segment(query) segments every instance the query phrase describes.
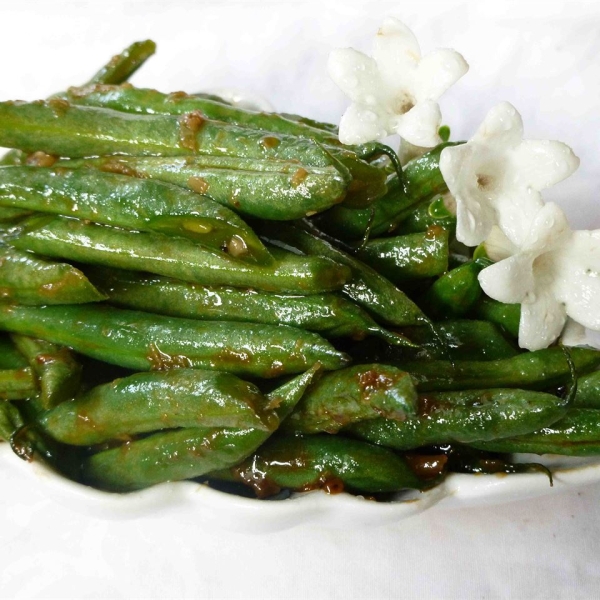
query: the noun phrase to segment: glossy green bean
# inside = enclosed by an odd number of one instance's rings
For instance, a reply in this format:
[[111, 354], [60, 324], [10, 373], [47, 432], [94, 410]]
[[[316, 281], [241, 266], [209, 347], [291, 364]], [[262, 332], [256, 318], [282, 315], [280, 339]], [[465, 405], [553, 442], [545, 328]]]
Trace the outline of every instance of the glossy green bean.
[[600, 371], [595, 371], [579, 378], [577, 382], [577, 389], [574, 402], [574, 406], [580, 408], [591, 408], [600, 409]]
[[78, 305], [45, 307], [0, 306], [0, 328], [67, 346], [84, 355], [135, 370], [162, 370], [175, 367], [192, 367], [202, 369], [229, 371], [235, 374], [270, 378], [302, 371], [319, 361], [325, 369], [336, 369], [347, 365], [348, 359], [317, 334], [290, 327], [228, 322], [199, 321], [162, 316], [101, 306]]
[[24, 423], [23, 419], [18, 409], [7, 400], [0, 400], [0, 441], [9, 442], [13, 434], [22, 427], [23, 427]]
[[41, 408], [48, 409], [74, 397], [81, 384], [82, 367], [75, 359], [68, 348], [56, 345], [45, 341], [14, 334], [12, 338], [16, 347], [28, 360], [31, 368], [37, 379], [39, 394], [36, 401]]
[[349, 432], [369, 442], [400, 450], [408, 450], [424, 446], [445, 444], [453, 442], [469, 443], [481, 440], [490, 440], [524, 434], [552, 424], [566, 414], [568, 401], [546, 393], [514, 389], [494, 389], [426, 394], [419, 397], [419, 412], [417, 416], [410, 416], [402, 422], [388, 419], [378, 419], [359, 422], [348, 428]]
[[291, 253], [278, 252], [273, 265], [261, 265], [242, 262], [224, 252], [214, 252], [187, 239], [169, 236], [154, 232], [141, 232], [95, 224], [72, 218], [43, 216], [31, 218], [24, 223], [24, 229], [10, 242], [17, 248], [73, 261], [139, 271], [145, 271], [207, 285], [230, 285], [238, 287], [249, 287], [281, 293], [302, 294], [322, 293], [339, 289], [352, 275], [346, 266], [337, 264], [327, 258], [298, 256]]
[[446, 207], [446, 202], [444, 196], [439, 196], [431, 201], [420, 202], [411, 210], [403, 213], [403, 218], [396, 228], [397, 233], [405, 235], [412, 233], [424, 232], [430, 227], [434, 226], [441, 227], [447, 230], [450, 234], [454, 234], [456, 226], [456, 215]]
[[112, 304], [123, 307], [179, 317], [206, 320], [219, 320], [261, 323], [276, 325], [282, 324], [318, 332], [327, 337], [350, 337], [359, 340], [369, 335], [379, 337], [394, 345], [405, 345], [405, 338], [381, 327], [362, 309], [351, 302], [335, 294], [315, 294], [307, 296], [297, 296], [274, 294], [257, 290], [218, 286], [211, 287], [158, 276], [104, 268], [86, 269], [86, 274], [107, 296]]
[[[414, 378], [419, 391], [431, 391], [511, 387], [537, 389], [548, 389], [568, 383], [570, 378], [570, 368], [562, 348], [554, 347], [532, 352], [526, 352], [510, 358], [488, 361], [457, 361], [453, 362], [437, 360], [429, 361], [393, 361], [393, 364], [409, 372]], [[595, 369], [600, 365], [600, 351], [583, 348], [570, 348], [569, 352], [578, 374], [582, 375]]]
[[129, 79], [156, 51], [156, 44], [151, 40], [146, 40], [135, 42], [129, 46], [119, 54], [112, 57], [112, 59], [105, 65], [89, 80], [88, 85], [95, 84], [116, 85], [121, 84]]
[[406, 489], [423, 489], [429, 484], [417, 477], [404, 459], [389, 450], [340, 436], [315, 435], [304, 437], [279, 437], [262, 446], [256, 453], [241, 464], [219, 474], [219, 478], [243, 483], [251, 487], [258, 497], [264, 498], [277, 493], [282, 489], [301, 491], [324, 489], [330, 492], [340, 492], [345, 489], [357, 493], [371, 493], [394, 492]]
[[199, 112], [179, 116], [163, 115], [133, 115], [106, 109], [72, 105], [63, 98], [32, 103], [14, 102], [0, 102], [0, 145], [30, 152], [39, 150], [53, 155], [74, 158], [115, 154], [139, 156], [184, 156], [200, 154], [245, 158], [295, 160], [309, 166], [326, 167], [335, 163], [328, 152], [313, 141], [280, 134], [272, 134], [207, 120]]
[[572, 456], [600, 456], [600, 410], [589, 408], [571, 408], [563, 418], [556, 422], [533, 432], [514, 437], [471, 444], [478, 449], [494, 452], [513, 453], [553, 454]]
[[69, 264], [50, 261], [31, 253], [0, 245], [0, 303], [11, 302], [16, 302], [27, 305], [43, 305], [98, 302], [107, 298], [99, 292], [79, 270]]
[[173, 369], [165, 372], [139, 373], [93, 388], [72, 401], [63, 403], [39, 416], [37, 423], [47, 433], [62, 443], [85, 446], [97, 444], [115, 439], [125, 439], [136, 434], [176, 428], [211, 427], [250, 428], [261, 430], [274, 430], [278, 420], [272, 411], [264, 411], [265, 399], [255, 385], [246, 382], [230, 374], [190, 369]]
[[381, 364], [369, 364], [351, 367], [326, 374], [310, 388], [296, 408], [284, 423], [284, 430], [296, 433], [309, 434], [323, 432], [333, 434], [353, 423], [381, 417], [393, 420], [403, 420], [416, 412], [417, 394], [410, 376], [396, 368]]
[[240, 213], [270, 220], [290, 220], [302, 218], [323, 211], [344, 200], [350, 177], [343, 165], [323, 167], [304, 167], [296, 162], [204, 156], [182, 158], [174, 157], [115, 157], [62, 161], [56, 164], [72, 168], [89, 167], [101, 170], [157, 180], [208, 195], [215, 201]]
[[409, 280], [427, 278], [439, 275], [447, 271], [449, 254], [448, 247], [448, 231], [438, 227], [431, 227], [424, 233], [418, 233], [402, 236], [372, 239], [358, 251], [357, 256], [366, 263], [397, 285]]
[[15, 369], [4, 369], [0, 370], [0, 401], [9, 400], [19, 400], [26, 399], [38, 395], [38, 389], [35, 376], [31, 368], [26, 367]]
[[475, 317], [489, 321], [497, 325], [510, 334], [513, 338], [517, 339], [519, 334], [520, 313], [521, 309], [520, 304], [505, 304], [492, 299], [482, 294], [481, 299], [473, 306], [472, 313]]
[[141, 230], [157, 230], [178, 225], [176, 232], [179, 236], [188, 237], [204, 246], [214, 249], [229, 248], [233, 243], [240, 247], [235, 257], [254, 262], [268, 263], [273, 260], [258, 238], [245, 222], [232, 211], [208, 197], [161, 182], [128, 177], [124, 175], [87, 169], [42, 168], [23, 166], [0, 168], [0, 205], [15, 208], [75, 217], [109, 225]]
[[462, 317], [471, 310], [480, 298], [482, 293], [477, 274], [490, 263], [485, 259], [475, 259], [459, 266], [449, 271], [438, 278], [424, 295], [421, 302], [426, 313], [436, 319]]
[[[157, 433], [119, 447], [99, 452], [83, 461], [81, 473], [84, 482], [102, 489], [119, 492], [140, 489], [166, 481], [175, 481], [197, 477], [238, 464], [267, 440], [271, 432], [254, 429], [204, 428], [197, 427]], [[278, 388], [267, 396], [269, 408], [273, 409], [281, 421], [289, 413], [302, 396], [318, 369], [315, 365], [309, 371]]]
[[341, 288], [341, 293], [373, 314], [384, 323], [399, 326], [416, 324], [424, 321], [425, 317], [419, 308], [400, 290], [388, 280], [371, 268], [352, 256], [336, 248], [326, 241], [290, 225], [279, 224], [277, 228], [260, 227], [259, 232], [268, 241], [279, 244], [283, 247], [294, 248], [307, 254], [327, 257], [350, 268], [353, 278]]

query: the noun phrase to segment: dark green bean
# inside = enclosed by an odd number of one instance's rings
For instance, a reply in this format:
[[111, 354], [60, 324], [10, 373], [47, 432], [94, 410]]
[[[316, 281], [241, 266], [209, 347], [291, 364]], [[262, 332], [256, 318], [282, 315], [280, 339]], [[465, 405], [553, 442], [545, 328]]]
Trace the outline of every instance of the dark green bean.
[[182, 158], [174, 157], [109, 157], [79, 160], [61, 161], [56, 165], [72, 168], [88, 167], [137, 177], [150, 178], [209, 195], [213, 200], [240, 213], [271, 220], [290, 220], [302, 218], [323, 211], [344, 200], [350, 177], [343, 165], [323, 167], [304, 167], [296, 162], [204, 156]]
[[600, 456], [600, 410], [588, 408], [571, 408], [564, 417], [555, 423], [530, 433], [510, 438], [473, 443], [473, 446], [483, 450], [495, 452], [512, 453], [555, 454], [573, 456]]
[[0, 441], [9, 442], [13, 434], [23, 426], [24, 422], [19, 410], [8, 401], [4, 400], [0, 400]]
[[222, 248], [239, 247], [236, 257], [254, 262], [269, 263], [273, 260], [253, 231], [235, 213], [206, 196], [194, 193], [162, 182], [138, 179], [119, 174], [97, 171], [90, 169], [75, 170], [60, 168], [6, 167], [0, 169], [0, 205], [29, 210], [77, 217], [99, 223], [141, 230], [159, 230], [177, 225], [176, 235], [190, 238], [206, 247], [218, 250]]
[[433, 200], [422, 202], [410, 211], [403, 213], [403, 218], [396, 228], [397, 233], [405, 235], [412, 233], [425, 232], [429, 227], [436, 226], [441, 227], [447, 230], [450, 234], [454, 234], [456, 226], [456, 215], [446, 207], [446, 201], [443, 196], [439, 196]]
[[90, 223], [76, 219], [63, 217], [37, 216], [25, 221], [23, 230], [10, 242], [20, 249], [80, 262], [154, 273], [208, 285], [230, 285], [240, 287], [249, 287], [281, 293], [302, 294], [322, 293], [338, 289], [352, 276], [349, 269], [326, 258], [310, 256], [305, 257], [286, 252], [278, 252], [274, 264], [268, 266], [242, 262], [222, 252], [214, 252], [187, 239], [167, 236], [159, 233], [134, 231]]
[[520, 304], [505, 304], [492, 299], [484, 295], [481, 298], [474, 306], [472, 312], [475, 317], [489, 321], [499, 326], [507, 332], [514, 338], [517, 339], [519, 334], [520, 313], [521, 309]]
[[199, 321], [162, 316], [101, 306], [76, 305], [47, 307], [0, 306], [0, 328], [71, 347], [79, 353], [133, 370], [162, 370], [174, 367], [191, 367], [203, 369], [228, 371], [235, 374], [262, 377], [272, 377], [299, 372], [320, 361], [325, 369], [336, 369], [346, 365], [348, 360], [345, 355], [337, 351], [317, 334], [290, 327], [228, 322]]
[[361, 259], [395, 284], [399, 285], [408, 280], [427, 278], [443, 274], [448, 268], [448, 231], [438, 227], [431, 227], [424, 233], [418, 233], [402, 236], [374, 239], [370, 241], [359, 250], [357, 254]]
[[574, 406], [581, 408], [600, 408], [600, 371], [595, 371], [577, 379], [577, 389], [574, 402]]
[[[81, 470], [83, 481], [106, 490], [121, 492], [145, 488], [166, 481], [175, 481], [197, 477], [216, 470], [228, 468], [242, 461], [267, 440], [271, 432], [254, 429], [202, 428], [186, 428], [178, 430], [156, 433], [145, 438], [131, 442], [123, 446], [99, 452], [84, 461]], [[273, 409], [281, 421], [289, 413], [300, 399], [317, 371], [316, 367], [280, 387], [267, 396], [269, 408]]]
[[304, 437], [280, 437], [267, 443], [243, 463], [217, 475], [219, 479], [241, 482], [251, 487], [258, 497], [264, 498], [277, 493], [283, 488], [299, 491], [322, 489], [337, 494], [345, 489], [358, 493], [395, 492], [406, 489], [422, 489], [429, 484], [417, 477], [404, 459], [389, 450], [339, 436], [315, 435]]
[[163, 277], [105, 268], [86, 269], [86, 274], [106, 293], [111, 303], [123, 307], [186, 318], [250, 322], [276, 325], [283, 324], [318, 332], [327, 337], [350, 337], [359, 340], [369, 335], [377, 336], [394, 345], [404, 345], [407, 341], [401, 336], [382, 328], [363, 310], [351, 302], [334, 294], [316, 294], [308, 296], [295, 296], [274, 294], [253, 289], [234, 288], [226, 286], [210, 287]]
[[281, 223], [275, 228], [260, 227], [260, 232], [267, 241], [278, 243], [283, 247], [294, 248], [307, 254], [327, 257], [350, 268], [352, 273], [352, 280], [341, 288], [341, 292], [350, 299], [365, 308], [383, 322], [398, 326], [417, 324], [424, 321], [425, 317], [417, 306], [400, 290], [373, 269], [355, 258], [336, 248], [326, 241], [290, 225]]
[[19, 369], [28, 366], [28, 361], [17, 349], [9, 336], [0, 332], [0, 369]]
[[[570, 368], [562, 348], [554, 347], [531, 352], [526, 352], [510, 358], [488, 361], [459, 361], [451, 362], [438, 360], [430, 361], [393, 361], [393, 364], [409, 372], [415, 379], [419, 391], [430, 391], [510, 387], [538, 389], [546, 389], [567, 384], [570, 377]], [[584, 374], [593, 370], [600, 365], [600, 351], [584, 348], [571, 348], [569, 351], [578, 374]]]
[[381, 364], [370, 364], [351, 367], [327, 374], [311, 387], [293, 412], [284, 423], [284, 428], [289, 431], [306, 434], [325, 432], [332, 434], [349, 425], [360, 421], [383, 417], [394, 420], [404, 420], [409, 415], [415, 414], [417, 394], [410, 376], [396, 368]]
[[41, 408], [47, 409], [74, 397], [81, 384], [81, 366], [72, 355], [68, 348], [59, 346], [48, 342], [14, 334], [12, 338], [16, 346], [28, 360], [31, 368], [37, 379], [39, 391], [36, 401]]
[[409, 416], [405, 421], [395, 421], [388, 419], [378, 419], [360, 422], [350, 426], [349, 431], [364, 440], [398, 450], [407, 450], [430, 445], [439, 445], [454, 442], [469, 443], [481, 440], [491, 440], [528, 433], [551, 424], [566, 414], [568, 401], [546, 393], [511, 389], [450, 392], [424, 395], [419, 397], [419, 412], [417, 416]]
[[28, 305], [43, 305], [97, 302], [107, 298], [97, 290], [79, 270], [68, 264], [55, 262], [39, 257], [29, 252], [23, 252], [0, 244], [0, 302], [15, 302]]
[[142, 433], [168, 429], [191, 427], [217, 427], [250, 428], [261, 430], [271, 430], [276, 428], [278, 420], [274, 413], [264, 410], [265, 400], [257, 387], [230, 374], [190, 369], [173, 369], [165, 372], [139, 373], [93, 388], [70, 402], [65, 402], [42, 414], [37, 421], [44, 431], [62, 443], [87, 446]]

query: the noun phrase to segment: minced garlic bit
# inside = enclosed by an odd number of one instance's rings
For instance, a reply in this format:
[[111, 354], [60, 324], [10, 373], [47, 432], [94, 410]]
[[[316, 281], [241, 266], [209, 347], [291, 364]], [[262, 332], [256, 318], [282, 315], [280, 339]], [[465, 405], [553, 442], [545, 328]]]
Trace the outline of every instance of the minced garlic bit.
[[359, 144], [381, 139], [395, 133], [413, 145], [430, 148], [441, 142], [438, 132], [441, 122], [441, 115], [437, 99], [469, 69], [467, 63], [458, 52], [448, 49], [439, 49], [423, 57], [417, 40], [409, 28], [395, 18], [387, 18], [378, 32], [374, 42], [372, 58], [351, 48], [334, 50], [330, 55], [328, 66], [330, 76], [352, 102], [340, 121], [339, 137], [343, 144]]

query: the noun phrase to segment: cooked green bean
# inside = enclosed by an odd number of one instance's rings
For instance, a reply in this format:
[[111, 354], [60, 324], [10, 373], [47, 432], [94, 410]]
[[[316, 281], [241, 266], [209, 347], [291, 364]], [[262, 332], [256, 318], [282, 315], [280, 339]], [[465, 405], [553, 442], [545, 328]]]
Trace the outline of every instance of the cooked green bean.
[[296, 408], [284, 423], [284, 428], [288, 431], [306, 434], [325, 432], [332, 434], [353, 423], [380, 417], [396, 420], [403, 420], [416, 412], [417, 394], [410, 376], [396, 368], [381, 364], [370, 364], [351, 367], [326, 374], [310, 388]]
[[426, 394], [419, 397], [419, 412], [417, 416], [409, 416], [404, 422], [387, 419], [377, 419], [359, 422], [349, 427], [350, 432], [364, 440], [398, 450], [407, 450], [429, 445], [439, 445], [452, 442], [469, 443], [481, 440], [490, 440], [524, 434], [552, 424], [567, 413], [568, 400], [545, 393], [514, 389], [494, 389]]
[[440, 227], [431, 227], [424, 233], [418, 233], [402, 236], [372, 239], [357, 252], [358, 257], [394, 283], [399, 285], [408, 280], [427, 278], [439, 275], [448, 270], [448, 232]]
[[577, 389], [574, 402], [574, 406], [581, 408], [600, 408], [600, 371], [595, 371], [579, 378], [577, 382]]
[[433, 200], [420, 203], [410, 211], [405, 212], [401, 221], [396, 228], [397, 233], [405, 235], [412, 233], [425, 232], [429, 227], [436, 226], [441, 227], [454, 234], [456, 226], [456, 216], [446, 206], [445, 200], [443, 196], [439, 196]]
[[555, 454], [573, 456], [600, 456], [600, 410], [589, 408], [572, 408], [558, 421], [533, 432], [513, 437], [474, 443], [474, 447], [487, 451], [509, 453]]
[[0, 169], [0, 205], [16, 208], [75, 217], [109, 225], [141, 230], [161, 230], [161, 228], [178, 226], [176, 230], [177, 235], [190, 238], [207, 247], [218, 250], [236, 245], [240, 247], [235, 257], [268, 264], [272, 259], [256, 235], [235, 213], [206, 196], [194, 193], [162, 182], [133, 178], [120, 174], [101, 172], [90, 169], [75, 170], [60, 168], [25, 167], [6, 167]]
[[253, 289], [234, 288], [229, 286], [211, 287], [158, 276], [104, 268], [90, 268], [85, 272], [107, 296], [112, 304], [123, 307], [179, 317], [207, 320], [219, 320], [288, 325], [318, 332], [327, 337], [350, 337], [359, 340], [369, 335], [379, 337], [394, 345], [403, 345], [407, 342], [402, 336], [382, 328], [362, 309], [351, 302], [335, 294], [315, 294], [307, 296], [296, 296], [275, 294]]
[[79, 270], [69, 264], [50, 261], [29, 252], [25, 252], [5, 246], [0, 244], [0, 302], [16, 302], [27, 305], [39, 305], [81, 303], [97, 302], [106, 299], [104, 295], [99, 292]]
[[17, 349], [9, 336], [0, 332], [0, 369], [19, 369], [28, 366], [28, 361]]
[[[272, 433], [255, 429], [203, 428], [197, 427], [157, 433], [116, 448], [102, 451], [84, 460], [81, 470], [83, 481], [106, 490], [120, 492], [140, 489], [166, 481], [175, 481], [197, 477], [216, 470], [228, 468], [239, 463], [257, 449]], [[268, 407], [274, 410], [281, 420], [295, 406], [312, 380], [317, 370], [314, 366], [306, 373], [278, 388], [268, 395]]]
[[165, 372], [139, 373], [93, 388], [70, 402], [65, 402], [39, 416], [37, 422], [45, 432], [61, 443], [86, 446], [147, 432], [188, 427], [207, 427], [253, 428], [260, 430], [270, 430], [275, 428], [277, 420], [274, 414], [264, 410], [265, 399], [255, 385], [246, 382], [228, 373], [189, 369], [173, 369]]
[[129, 79], [156, 51], [156, 44], [151, 40], [143, 40], [145, 41], [135, 42], [128, 47], [119, 54], [115, 56], [93, 76], [92, 76], [87, 85], [97, 84], [114, 85], [121, 84]]
[[48, 342], [14, 334], [12, 338], [16, 346], [28, 360], [31, 368], [37, 379], [39, 390], [39, 394], [36, 400], [40, 407], [47, 409], [74, 397], [81, 383], [81, 365], [77, 362], [68, 348], [59, 346]]
[[505, 304], [492, 299], [483, 294], [480, 300], [473, 306], [472, 314], [478, 318], [486, 320], [499, 326], [509, 333], [513, 337], [517, 340], [519, 333], [519, 327], [521, 307], [520, 304]]
[[35, 376], [31, 368], [26, 367], [15, 369], [4, 369], [0, 370], [0, 401], [7, 400], [14, 400], [27, 399], [38, 394], [38, 389]]
[[226, 471], [210, 475], [215, 478], [241, 482], [251, 487], [258, 497], [264, 498], [277, 493], [283, 488], [299, 491], [323, 489], [335, 494], [346, 489], [357, 493], [371, 493], [394, 492], [406, 489], [422, 489], [432, 484], [418, 478], [404, 459], [389, 450], [339, 436], [315, 435], [304, 437], [281, 437], [271, 440], [244, 462]]
[[152, 232], [132, 231], [64, 217], [36, 216], [24, 222], [24, 229], [10, 242], [19, 249], [42, 253], [48, 256], [62, 258], [80, 262], [154, 273], [208, 285], [230, 285], [238, 287], [250, 287], [282, 293], [301, 294], [321, 293], [339, 289], [351, 276], [350, 270], [345, 266], [337, 264], [327, 258], [298, 256], [287, 252], [278, 252], [274, 264], [268, 266], [242, 262], [227, 254], [206, 249], [190, 240]]
[[[570, 368], [562, 348], [554, 347], [530, 352], [526, 352], [510, 358], [488, 361], [458, 361], [452, 362], [439, 360], [427, 361], [391, 361], [397, 366], [409, 372], [415, 379], [418, 391], [433, 391], [509, 387], [539, 389], [547, 389], [568, 383], [570, 376]], [[584, 348], [570, 348], [569, 352], [577, 372], [580, 376], [595, 369], [600, 365], [600, 351]]]
[[8, 442], [16, 431], [23, 427], [24, 423], [23, 419], [18, 409], [6, 400], [0, 400], [0, 441]]
[[267, 241], [277, 243], [284, 247], [295, 248], [309, 255], [323, 256], [331, 259], [350, 268], [353, 279], [342, 287], [341, 292], [350, 299], [368, 310], [384, 323], [399, 326], [416, 324], [424, 321], [425, 317], [419, 308], [400, 290], [389, 281], [373, 269], [355, 258], [336, 248], [326, 241], [290, 225], [281, 223], [275, 228], [269, 228], [259, 225], [259, 231]]
[[200, 321], [162, 316], [101, 306], [76, 305], [39, 307], [0, 306], [0, 327], [5, 330], [38, 338], [69, 347], [82, 354], [116, 365], [136, 370], [162, 370], [174, 367], [192, 367], [202, 369], [229, 371], [235, 374], [270, 378], [302, 371], [320, 361], [325, 369], [337, 369], [347, 364], [347, 357], [336, 350], [317, 334], [286, 326], [257, 325], [247, 323]]

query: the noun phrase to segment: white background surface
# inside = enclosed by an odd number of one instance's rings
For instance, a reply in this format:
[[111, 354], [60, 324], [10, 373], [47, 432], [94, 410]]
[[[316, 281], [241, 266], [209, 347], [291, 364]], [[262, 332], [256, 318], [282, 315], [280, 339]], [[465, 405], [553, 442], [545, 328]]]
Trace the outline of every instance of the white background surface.
[[[142, 86], [193, 91], [224, 86], [245, 89], [267, 96], [278, 109], [336, 121], [347, 103], [327, 77], [325, 66], [329, 48], [349, 45], [368, 52], [373, 35], [385, 14], [397, 16], [413, 28], [425, 52], [439, 46], [452, 46], [464, 54], [472, 69], [442, 101], [442, 110], [455, 138], [469, 137], [490, 107], [502, 100], [512, 101], [523, 114], [527, 137], [560, 139], [570, 144], [583, 161], [579, 172], [545, 197], [561, 202], [575, 227], [600, 228], [598, 157], [600, 153], [600, 10], [593, 2], [380, 2], [358, 3], [146, 1], [112, 2], [23, 1], [16, 3], [0, 0], [0, 99], [36, 99], [86, 80], [107, 58], [136, 39], [154, 38], [160, 51], [132, 81]], [[163, 512], [121, 521], [85, 516], [45, 496], [44, 489], [0, 463], [0, 598], [481, 598], [600, 598], [600, 485], [595, 485], [538, 499], [495, 506], [448, 510], [440, 507], [387, 527], [335, 529], [308, 524], [278, 533], [252, 535], [214, 530], [187, 516]]]

